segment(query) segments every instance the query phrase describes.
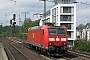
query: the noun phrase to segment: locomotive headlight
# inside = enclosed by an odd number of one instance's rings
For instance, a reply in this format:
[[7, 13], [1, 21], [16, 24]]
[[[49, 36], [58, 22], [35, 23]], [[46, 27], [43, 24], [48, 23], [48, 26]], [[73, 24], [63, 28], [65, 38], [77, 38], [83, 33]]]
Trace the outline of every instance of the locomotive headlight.
[[66, 41], [66, 38], [61, 38], [61, 41]]
[[62, 43], [65, 45], [66, 45], [66, 43]]
[[55, 39], [53, 38], [49, 38], [49, 41], [55, 41]]

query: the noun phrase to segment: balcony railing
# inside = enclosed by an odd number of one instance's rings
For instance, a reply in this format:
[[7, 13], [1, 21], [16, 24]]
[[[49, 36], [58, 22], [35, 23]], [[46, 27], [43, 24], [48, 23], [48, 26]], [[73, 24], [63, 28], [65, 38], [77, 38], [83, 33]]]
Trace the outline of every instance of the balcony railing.
[[71, 21], [71, 19], [61, 19], [61, 21]]
[[55, 0], [55, 4], [71, 4], [77, 0]]

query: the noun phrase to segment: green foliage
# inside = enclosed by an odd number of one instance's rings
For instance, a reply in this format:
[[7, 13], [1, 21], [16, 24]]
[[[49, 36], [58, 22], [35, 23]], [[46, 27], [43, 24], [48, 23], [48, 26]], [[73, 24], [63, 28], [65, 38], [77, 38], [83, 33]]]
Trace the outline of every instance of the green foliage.
[[20, 27], [16, 25], [15, 27], [11, 26], [3, 26], [5, 27], [1, 26], [0, 27], [0, 37], [11, 36], [16, 36], [13, 34], [21, 32], [19, 31], [20, 29]]
[[76, 41], [75, 40], [73, 49], [85, 51], [90, 51], [90, 41], [80, 40], [81, 41]]
[[17, 33], [16, 36], [17, 37], [26, 39], [27, 38], [27, 34], [25, 33]]
[[22, 26], [24, 34], [25, 33], [27, 33], [28, 28], [35, 26], [38, 26], [39, 20], [31, 21], [30, 17], [29, 19], [28, 17], [24, 22]]
[[16, 26], [18, 25], [12, 26], [4, 26], [4, 28], [1, 24], [0, 27], [0, 37], [11, 36], [15, 36], [16, 35], [18, 37], [23, 38], [27, 38], [27, 34], [24, 33], [27, 33], [28, 29], [29, 28], [35, 26], [37, 26], [39, 22], [39, 20], [32, 21], [30, 18], [27, 18], [22, 25], [23, 26]]
[[1, 32], [0, 37], [10, 36], [10, 34], [7, 30], [6, 32]]
[[86, 47], [86, 51], [90, 51], [90, 41], [88, 41], [86, 45], [88, 45]]
[[24, 22], [22, 26], [22, 32], [16, 34], [17, 37], [22, 38], [27, 38], [27, 34], [26, 34], [28, 30], [28, 28], [35, 26], [37, 26], [39, 22], [38, 20], [33, 21], [32, 22], [30, 18], [27, 18]]

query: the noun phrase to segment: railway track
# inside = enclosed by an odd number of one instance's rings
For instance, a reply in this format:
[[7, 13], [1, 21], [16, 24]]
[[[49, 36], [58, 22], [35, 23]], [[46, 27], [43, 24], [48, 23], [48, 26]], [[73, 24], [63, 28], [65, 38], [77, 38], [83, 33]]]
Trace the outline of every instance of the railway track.
[[12, 44], [10, 43], [6, 40], [3, 42], [3, 44], [5, 48], [5, 50], [7, 53], [9, 60], [32, 60], [22, 52]]
[[68, 50], [68, 52], [82, 57], [90, 58], [90, 53], [84, 53], [80, 51], [74, 51], [76, 50], [72, 51], [74, 50]]
[[[72, 59], [76, 59], [77, 60], [77, 59], [81, 59], [80, 57], [82, 57], [82, 59], [84, 59], [83, 57], [88, 58], [88, 59], [90, 58], [90, 54], [86, 54], [86, 53], [80, 53], [81, 52], [73, 51], [71, 50], [71, 51], [69, 49], [68, 54], [65, 55], [65, 56], [62, 57], [48, 57], [44, 55], [40, 55], [41, 57], [44, 57], [45, 59], [47, 59], [47, 60], [72, 60]], [[14, 39], [14, 41], [20, 43], [20, 45], [25, 45], [23, 44], [24, 43], [24, 41], [26, 41], [26, 40], [19, 40], [19, 39]], [[27, 47], [27, 45], [23, 47]], [[87, 60], [86, 58], [85, 60]], [[81, 56], [79, 57], [79, 56]], [[16, 40], [16, 41], [15, 40]], [[30, 48], [29, 49], [30, 49]]]
[[[40, 55], [38, 51], [33, 51], [37, 53], [42, 57], [44, 57], [44, 59], [49, 60], [67, 60], [66, 56], [65, 58], [64, 58], [60, 56], [58, 57], [53, 57], [49, 56], [49, 57], [45, 55], [40, 53]], [[24, 43], [25, 39], [24, 41], [17, 39], [13, 39], [12, 41], [17, 43], [21, 45], [23, 45], [23, 47], [25, 47], [29, 49], [30, 49], [29, 45], [26, 43]]]
[[[22, 46], [22, 43], [20, 43], [19, 41], [18, 42], [17, 41], [13, 39], [13, 41], [8, 39], [8, 38], [4, 38], [2, 39], [0, 38], [0, 40], [2, 40], [3, 41], [3, 45], [5, 47], [6, 54], [8, 55], [9, 58], [9, 60], [49, 60], [44, 58], [44, 57], [40, 56], [41, 55], [36, 53], [36, 52], [30, 49], [23, 46]], [[19, 50], [16, 52], [14, 50]], [[21, 55], [24, 55], [24, 56], [21, 56]], [[4, 44], [6, 44], [4, 45]], [[18, 52], [18, 51], [20, 51]], [[11, 46], [11, 47], [10, 47]]]

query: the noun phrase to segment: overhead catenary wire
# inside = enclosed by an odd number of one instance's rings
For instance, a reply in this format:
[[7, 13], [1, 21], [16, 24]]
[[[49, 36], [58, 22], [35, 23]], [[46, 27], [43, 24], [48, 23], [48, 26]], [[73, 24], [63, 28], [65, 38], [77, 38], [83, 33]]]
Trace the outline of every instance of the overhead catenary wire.
[[11, 13], [12, 13], [16, 4], [16, 1], [13, 2], [15, 2], [13, 7], [11, 11]]
[[[34, 8], [39, 5], [40, 2], [39, 2], [35, 4], [28, 10], [28, 12], [33, 11]], [[76, 10], [77, 11], [79, 11], [87, 8], [90, 7], [90, 6], [80, 9]], [[84, 4], [89, 5], [90, 5], [90, 4], [86, 3], [82, 3], [82, 4], [86, 5]], [[43, 12], [43, 10], [40, 12], [39, 13]], [[14, 8], [15, 7], [13, 7], [12, 12]], [[15, 2], [14, 6], [16, 4]], [[51, 7], [50, 6], [50, 8], [51, 8]], [[40, 10], [39, 9], [39, 11], [40, 11]], [[33, 14], [32, 13], [32, 15], [33, 15]]]
[[11, 0], [9, 1], [14, 1], [14, 4], [11, 10], [10, 15], [11, 15], [13, 11], [18, 0], [17, 1]]
[[72, 2], [76, 4], [79, 3], [85, 5], [89, 6], [88, 7], [82, 8], [78, 10], [75, 11], [79, 11], [87, 8], [90, 7], [90, 4], [89, 3], [81, 2]]
[[39, 2], [33, 6], [31, 6], [33, 7], [28, 10], [30, 11], [36, 6], [41, 2]]
[[[33, 11], [34, 7], [37, 7], [35, 6], [39, 5], [40, 2], [38, 2], [38, 3], [34, 5], [30, 10], [29, 8], [29, 11]], [[41, 10], [41, 12], [39, 9], [39, 13], [43, 12], [44, 10], [45, 9]], [[53, 6], [49, 6], [49, 10], [51, 7]], [[37, 11], [37, 13], [38, 13], [38, 12]]]
[[76, 10], [77, 11], [83, 10], [89, 7], [90, 7], [90, 6], [87, 7]]

